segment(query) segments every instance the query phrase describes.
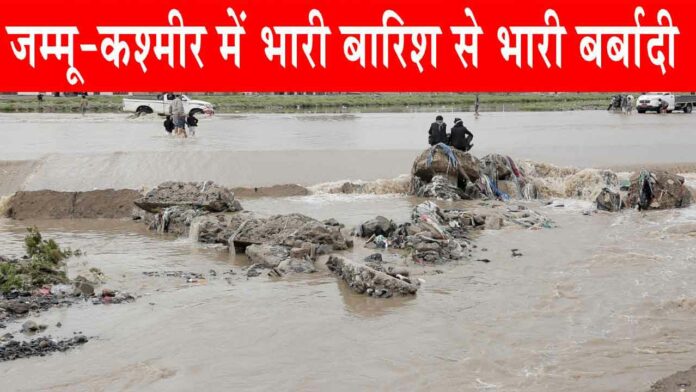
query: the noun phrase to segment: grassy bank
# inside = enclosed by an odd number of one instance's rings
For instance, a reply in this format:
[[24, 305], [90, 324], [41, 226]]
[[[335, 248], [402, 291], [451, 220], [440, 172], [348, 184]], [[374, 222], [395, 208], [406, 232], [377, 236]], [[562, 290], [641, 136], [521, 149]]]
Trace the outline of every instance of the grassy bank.
[[[189, 94], [192, 98], [210, 102], [215, 105], [217, 113], [237, 113], [258, 112], [279, 113], [298, 112], [302, 113], [369, 112], [456, 111], [473, 111], [475, 94], [441, 93], [362, 93], [357, 94], [305, 95], [243, 94]], [[605, 109], [611, 99], [611, 94], [583, 93], [536, 94], [506, 93], [480, 94], [481, 111], [544, 111], [567, 110], [588, 110]], [[43, 102], [39, 102], [35, 96], [0, 95], [0, 112], [80, 112], [80, 97], [44, 97]], [[89, 96], [88, 101], [88, 113], [105, 113], [120, 112], [123, 96]]]

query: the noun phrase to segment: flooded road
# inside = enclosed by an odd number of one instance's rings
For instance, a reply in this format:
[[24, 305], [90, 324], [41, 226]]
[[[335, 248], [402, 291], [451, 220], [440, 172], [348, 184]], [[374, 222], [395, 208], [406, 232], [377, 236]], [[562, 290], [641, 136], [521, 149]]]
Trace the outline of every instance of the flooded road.
[[[86, 303], [47, 312], [39, 317], [53, 337], [67, 337], [77, 330], [92, 338], [88, 344], [64, 354], [0, 363], [3, 388], [14, 391], [144, 390], [148, 391], [233, 390], [340, 390], [553, 391], [638, 391], [647, 389], [655, 380], [694, 364], [696, 335], [696, 208], [659, 212], [582, 215], [591, 205], [587, 201], [561, 200], [565, 208], [550, 207], [536, 201], [533, 207], [556, 222], [558, 228], [533, 231], [512, 227], [481, 233], [470, 261], [442, 266], [441, 273], [412, 264], [411, 271], [426, 280], [415, 298], [383, 300], [359, 296], [322, 268], [315, 274], [275, 280], [265, 276], [248, 280], [240, 275], [247, 258], [181, 238], [154, 234], [136, 222], [100, 220], [0, 222], [0, 254], [20, 256], [26, 226], [37, 225], [45, 236], [87, 254], [67, 261], [71, 278], [97, 267], [108, 277], [105, 286], [141, 295], [133, 304], [104, 306]], [[196, 141], [173, 140], [162, 135], [157, 119], [97, 118], [6, 116], [13, 124], [0, 132], [8, 143], [0, 159], [36, 161], [23, 179], [10, 179], [24, 188], [95, 188], [149, 183], [167, 176], [218, 176], [230, 185], [258, 185], [297, 182], [308, 185], [345, 179], [391, 178], [410, 170], [413, 157], [422, 147], [430, 115], [414, 114], [323, 117], [270, 115], [203, 119]], [[505, 152], [518, 158], [588, 166], [691, 162], [696, 144], [691, 116], [623, 116], [597, 112], [574, 113], [492, 113], [471, 122], [477, 150]], [[350, 227], [378, 214], [402, 223], [408, 220], [417, 199], [395, 194], [335, 195], [320, 192], [306, 197], [241, 199], [244, 208], [266, 215], [299, 212], [319, 219], [334, 218]], [[203, 273], [208, 279], [194, 284], [175, 278], [146, 276], [143, 272], [176, 270]], [[234, 160], [258, 156], [261, 150], [265, 161], [242, 181]], [[368, 250], [356, 247], [347, 255], [359, 261]], [[23, 167], [14, 166], [13, 176], [22, 176]], [[401, 153], [405, 162], [386, 162]], [[15, 332], [20, 325], [9, 324], [4, 332]], [[519, 249], [523, 257], [511, 257], [511, 249]], [[332, 157], [312, 162], [313, 154]], [[696, 186], [696, 176], [689, 174], [689, 183]], [[357, 152], [362, 161], [349, 161]], [[309, 174], [296, 169], [311, 167]]]
[[[227, 186], [265, 186], [288, 183], [306, 185], [349, 179], [371, 180], [392, 178], [409, 172], [414, 157], [425, 148], [427, 140], [427, 129], [436, 113], [400, 113], [393, 114], [297, 115], [272, 115], [216, 116], [210, 119], [202, 119], [196, 139], [180, 140], [166, 136], [159, 117], [130, 118], [126, 115], [108, 114], [82, 117], [78, 115], [1, 114], [2, 161], [27, 161], [18, 170], [21, 177], [12, 188], [32, 189], [87, 190], [98, 188], [129, 188], [150, 187], [167, 180], [197, 181], [212, 180]], [[600, 111], [513, 113], [484, 113], [478, 120], [469, 114], [462, 116], [474, 136], [475, 151], [480, 156], [494, 152], [509, 155], [516, 159], [526, 159], [561, 165], [602, 168], [620, 165], [694, 163], [696, 116], [676, 113], [669, 115], [637, 115], [628, 116]], [[455, 114], [442, 113], [450, 125]]]

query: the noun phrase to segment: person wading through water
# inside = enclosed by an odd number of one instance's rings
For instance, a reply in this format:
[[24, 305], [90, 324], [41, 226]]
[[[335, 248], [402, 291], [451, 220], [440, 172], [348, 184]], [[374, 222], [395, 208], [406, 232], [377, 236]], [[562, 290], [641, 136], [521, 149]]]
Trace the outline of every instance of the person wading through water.
[[429, 129], [428, 134], [428, 141], [431, 146], [435, 145], [439, 143], [443, 143], [447, 144], [448, 138], [446, 130], [446, 126], [441, 115], [438, 115], [435, 122], [432, 123]]
[[174, 132], [175, 136], [181, 136], [186, 138], [187, 136], [185, 129], [185, 124], [186, 116], [184, 108], [183, 102], [180, 95], [177, 95], [170, 105], [169, 110], [170, 114], [175, 125], [175, 130]]
[[474, 145], [470, 143], [473, 139], [473, 134], [463, 125], [463, 121], [459, 118], [454, 118], [454, 125], [451, 129], [450, 143], [449, 144], [453, 147], [459, 150], [466, 152], [470, 150]]

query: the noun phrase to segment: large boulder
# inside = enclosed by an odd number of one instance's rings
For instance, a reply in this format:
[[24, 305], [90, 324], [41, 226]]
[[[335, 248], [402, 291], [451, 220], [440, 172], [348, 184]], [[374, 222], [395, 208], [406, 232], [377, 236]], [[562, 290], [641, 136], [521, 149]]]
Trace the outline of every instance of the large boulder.
[[600, 210], [612, 212], [616, 212], [623, 208], [623, 204], [621, 199], [621, 195], [617, 192], [615, 192], [605, 187], [596, 198], [597, 209]]
[[409, 282], [410, 280], [395, 277], [362, 264], [357, 263], [340, 256], [331, 256], [326, 264], [330, 271], [331, 271], [345, 281], [351, 289], [360, 294], [364, 294], [376, 297], [385, 298], [391, 297], [394, 295], [414, 295], [417, 291], [420, 285]]
[[684, 183], [685, 179], [683, 177], [664, 171], [657, 171], [651, 172], [644, 170], [631, 176], [627, 200], [627, 206], [632, 208], [637, 207], [642, 210], [680, 208], [688, 207], [691, 203], [692, 195], [689, 189]]
[[382, 216], [377, 216], [376, 218], [368, 220], [355, 228], [354, 234], [360, 237], [367, 238], [377, 235], [389, 236], [395, 231], [397, 227], [394, 222]]
[[412, 169], [412, 176], [420, 178], [423, 182], [428, 183], [437, 175], [456, 178], [460, 180], [475, 181], [479, 180], [479, 169], [480, 165], [478, 159], [471, 154], [452, 148], [451, 150], [456, 158], [456, 163], [451, 162], [449, 156], [442, 149], [433, 147], [425, 150], [415, 159]]
[[170, 182], [166, 182], [149, 191], [145, 196], [135, 201], [135, 204], [140, 208], [151, 213], [158, 213], [163, 211], [164, 209], [176, 206], [185, 206], [212, 212], [231, 212], [241, 210], [241, 205], [235, 201], [233, 192], [229, 189], [215, 184], [211, 181], [207, 181], [202, 183]]

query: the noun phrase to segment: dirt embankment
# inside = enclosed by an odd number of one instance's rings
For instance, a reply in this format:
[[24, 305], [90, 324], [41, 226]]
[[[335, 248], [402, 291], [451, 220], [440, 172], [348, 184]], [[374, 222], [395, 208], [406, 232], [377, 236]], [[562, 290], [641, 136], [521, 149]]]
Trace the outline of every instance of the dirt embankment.
[[83, 192], [31, 191], [21, 191], [12, 196], [7, 203], [4, 215], [10, 218], [19, 220], [30, 219], [89, 219], [98, 218], [117, 219], [130, 217], [134, 205], [134, 201], [142, 195], [137, 191], [125, 189], [121, 190], [108, 189]]

